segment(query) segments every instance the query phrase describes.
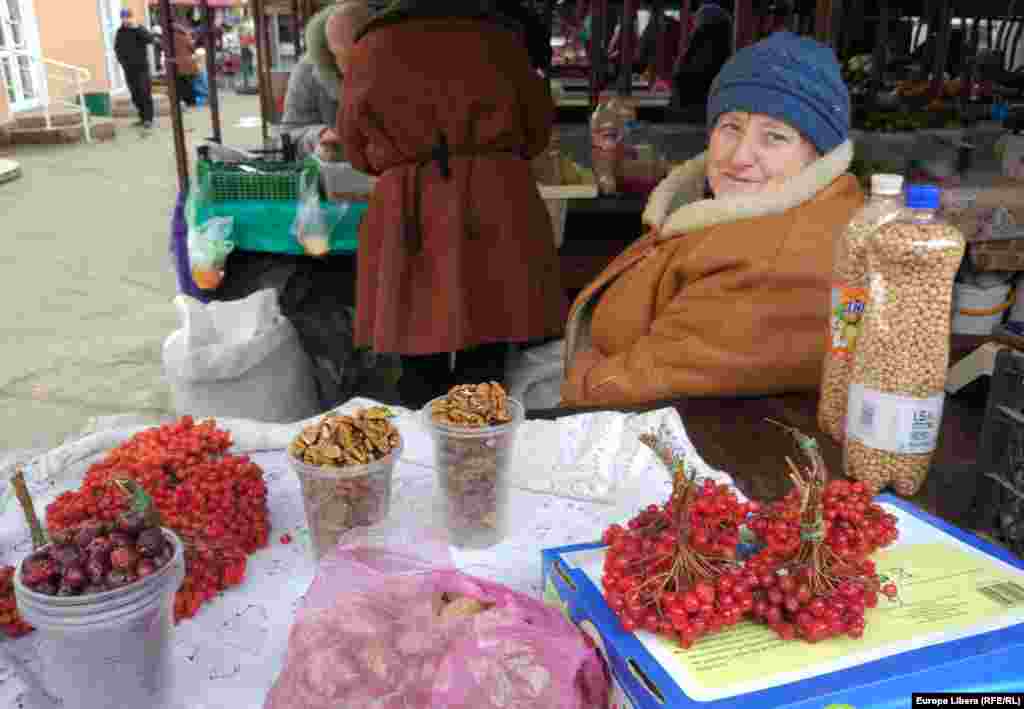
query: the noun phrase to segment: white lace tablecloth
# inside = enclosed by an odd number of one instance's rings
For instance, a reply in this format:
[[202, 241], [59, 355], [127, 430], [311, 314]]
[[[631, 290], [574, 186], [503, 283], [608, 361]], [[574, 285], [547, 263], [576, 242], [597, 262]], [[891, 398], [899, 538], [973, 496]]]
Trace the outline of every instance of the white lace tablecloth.
[[[552, 422], [526, 422], [513, 462], [510, 525], [503, 543], [483, 551], [452, 551], [457, 565], [464, 570], [536, 596], [541, 596], [541, 549], [596, 540], [608, 524], [628, 518], [644, 505], [665, 500], [671, 488], [668, 473], [647, 448], [629, 439], [642, 430], [659, 429], [689, 455], [699, 473], [728, 481], [728, 476], [711, 470], [696, 456], [677, 414], [672, 409], [642, 415], [586, 414]], [[315, 574], [298, 482], [288, 467], [284, 446], [300, 425], [274, 426], [252, 422], [219, 422], [232, 430], [237, 450], [247, 450], [264, 471], [268, 485], [272, 528], [271, 545], [250, 557], [245, 583], [202, 608], [197, 617], [176, 625], [174, 636], [176, 673], [173, 709], [219, 709], [233, 707], [257, 709], [281, 668], [293, 614]], [[434, 468], [430, 436], [412, 412], [402, 412], [396, 421], [405, 441], [405, 450], [394, 476], [390, 520], [421, 526], [433, 525]], [[77, 487], [87, 466], [138, 429], [99, 432], [37, 459], [28, 471], [29, 486], [40, 514], [60, 491]], [[17, 640], [0, 640], [0, 707], [40, 709], [51, 706], [26, 684], [24, 669], [41, 674], [35, 633]], [[9, 503], [0, 515], [0, 564], [14, 564], [32, 549], [19, 506]], [[287, 531], [293, 538], [292, 544], [282, 544], [279, 537]]]

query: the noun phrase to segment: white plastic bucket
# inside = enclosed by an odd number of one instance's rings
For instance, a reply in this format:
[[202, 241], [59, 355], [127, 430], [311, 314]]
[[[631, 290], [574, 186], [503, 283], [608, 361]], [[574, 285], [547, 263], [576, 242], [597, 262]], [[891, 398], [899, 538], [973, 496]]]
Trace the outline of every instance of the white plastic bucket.
[[951, 329], [954, 334], [973, 335], [989, 335], [1002, 321], [1007, 311], [1013, 304], [1012, 286], [1006, 282], [986, 289], [964, 283], [954, 283], [954, 308]]
[[173, 599], [185, 575], [183, 545], [171, 530], [163, 529], [174, 545], [174, 555], [169, 563], [153, 574], [125, 587], [104, 593], [73, 597], [55, 597], [31, 591], [21, 583], [21, 563], [17, 568], [14, 580], [17, 605], [23, 619], [36, 628], [42, 673], [31, 680], [63, 701], [62, 709], [123, 709], [129, 707], [158, 709], [166, 704], [173, 684]]

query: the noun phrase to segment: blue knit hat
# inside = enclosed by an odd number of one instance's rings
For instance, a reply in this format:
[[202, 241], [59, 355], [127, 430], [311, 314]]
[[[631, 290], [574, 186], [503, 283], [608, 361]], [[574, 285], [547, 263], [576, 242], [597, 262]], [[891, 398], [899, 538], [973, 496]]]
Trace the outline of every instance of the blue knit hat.
[[780, 31], [757, 43], [739, 51], [725, 64], [714, 81], [709, 93], [707, 120], [710, 129], [721, 114], [732, 111], [762, 113], [787, 123], [797, 129], [824, 154], [829, 152], [847, 140], [850, 127], [850, 101], [849, 94], [833, 49], [811, 39]]

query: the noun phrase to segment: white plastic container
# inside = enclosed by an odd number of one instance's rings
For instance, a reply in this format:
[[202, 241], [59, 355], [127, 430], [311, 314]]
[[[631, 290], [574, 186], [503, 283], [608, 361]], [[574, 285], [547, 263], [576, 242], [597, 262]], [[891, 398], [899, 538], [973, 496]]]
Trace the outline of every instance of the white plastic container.
[[435, 497], [439, 517], [446, 524], [450, 544], [460, 548], [481, 549], [493, 546], [501, 541], [507, 528], [508, 492], [509, 488], [508, 471], [512, 458], [517, 432], [525, 417], [524, 406], [510, 396], [506, 401], [513, 420], [501, 425], [481, 427], [460, 427], [435, 422], [431, 415], [433, 400], [421, 411], [422, 421], [433, 437], [439, 490]]
[[1007, 283], [998, 284], [988, 288], [983, 288], [964, 283], [955, 283], [954, 288], [954, 308], [951, 329], [954, 334], [988, 336], [1002, 321], [1006, 313], [1014, 303], [1011, 293], [1012, 289], [1011, 284]]
[[69, 597], [55, 597], [31, 591], [21, 583], [21, 563], [17, 568], [14, 579], [16, 600], [21, 618], [36, 628], [42, 668], [40, 675], [30, 679], [64, 701], [61, 709], [124, 709], [131, 706], [158, 709], [167, 704], [173, 684], [173, 599], [185, 576], [184, 545], [172, 531], [163, 529], [175, 548], [172, 560], [153, 574], [125, 587], [103, 593]]

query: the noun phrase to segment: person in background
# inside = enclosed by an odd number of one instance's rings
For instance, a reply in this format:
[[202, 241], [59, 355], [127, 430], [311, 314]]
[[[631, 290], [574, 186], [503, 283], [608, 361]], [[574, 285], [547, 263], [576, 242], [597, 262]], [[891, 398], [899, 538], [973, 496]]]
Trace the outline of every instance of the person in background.
[[819, 384], [827, 330], [834, 241], [864, 201], [857, 179], [847, 172], [852, 160], [849, 94], [832, 48], [787, 32], [780, 32], [742, 50], [725, 65], [711, 87], [707, 110], [709, 146], [705, 153], [674, 170], [654, 191], [642, 216], [648, 233], [618, 256], [574, 302], [566, 330], [562, 403], [575, 406], [615, 406], [650, 402], [685, 396], [741, 396], [815, 390]]
[[663, 13], [660, 19], [660, 29], [653, 15], [654, 6], [647, 6], [652, 14], [639, 41], [634, 67], [637, 72], [646, 74], [653, 84], [657, 83], [663, 86], [671, 86], [673, 71], [678, 53], [682, 29], [680, 21]]
[[[503, 381], [507, 344], [539, 340], [560, 334], [566, 309], [551, 221], [531, 171], [531, 159], [548, 148], [555, 111], [547, 81], [538, 75], [539, 62], [549, 50], [528, 36], [528, 28], [508, 16], [525, 10], [476, 0], [400, 0], [378, 15], [362, 30], [350, 55], [338, 125], [347, 158], [355, 169], [379, 177], [360, 227], [357, 284], [356, 345], [371, 347], [375, 352], [401, 355], [400, 401], [415, 408], [446, 392], [453, 383]], [[450, 353], [456, 353], [454, 372], [450, 366]]]
[[712, 82], [732, 53], [733, 41], [733, 20], [731, 15], [716, 2], [708, 0], [703, 3], [692, 18], [693, 28], [685, 55], [678, 56], [672, 74], [674, 86], [674, 103], [682, 109], [698, 115], [703, 113]]
[[173, 36], [174, 50], [177, 73], [176, 87], [178, 100], [190, 108], [196, 107], [197, 101], [193, 87], [193, 83], [198, 73], [198, 66], [194, 56], [195, 52], [195, 45], [192, 39], [191, 34], [184, 24], [177, 22], [173, 26]]
[[343, 76], [356, 33], [370, 18], [370, 9], [363, 0], [349, 0], [326, 8], [309, 20], [305, 31], [306, 53], [290, 74], [282, 121], [283, 128], [297, 147], [300, 159], [316, 152], [322, 159], [338, 161], [343, 160], [343, 150], [334, 127], [338, 115]]
[[120, 14], [121, 24], [115, 35], [114, 48], [116, 57], [123, 70], [133, 103], [139, 114], [139, 119], [135, 125], [148, 129], [152, 128], [154, 117], [154, 105], [152, 91], [152, 82], [148, 57], [148, 47], [155, 41], [153, 36], [143, 27], [134, 23], [131, 9], [122, 9]]

